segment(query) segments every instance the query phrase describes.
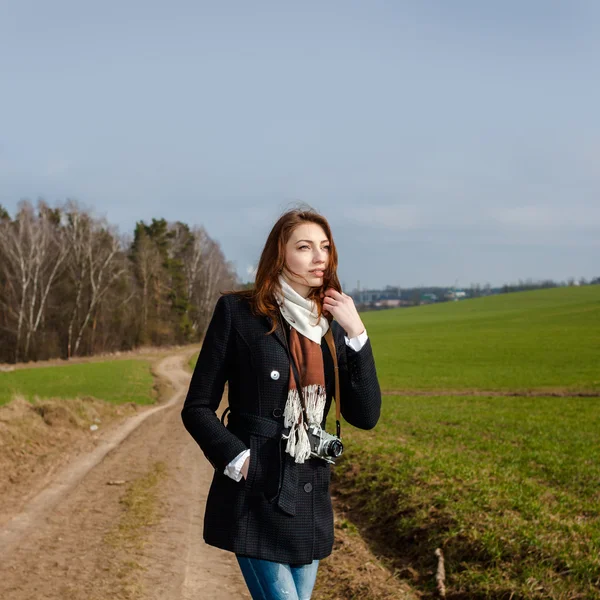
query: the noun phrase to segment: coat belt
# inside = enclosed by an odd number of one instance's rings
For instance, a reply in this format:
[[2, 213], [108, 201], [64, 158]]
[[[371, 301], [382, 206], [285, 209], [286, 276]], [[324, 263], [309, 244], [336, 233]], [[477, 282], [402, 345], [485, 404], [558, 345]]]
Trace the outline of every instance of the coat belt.
[[276, 501], [279, 508], [288, 515], [295, 516], [298, 484], [298, 472], [296, 464], [292, 457], [283, 451], [281, 438], [282, 434], [286, 429], [281, 422], [247, 413], [237, 413], [233, 411], [229, 413], [227, 427], [234, 433], [243, 431], [251, 435], [271, 439], [278, 439], [279, 471], [278, 491], [273, 498], [268, 498], [271, 502]]

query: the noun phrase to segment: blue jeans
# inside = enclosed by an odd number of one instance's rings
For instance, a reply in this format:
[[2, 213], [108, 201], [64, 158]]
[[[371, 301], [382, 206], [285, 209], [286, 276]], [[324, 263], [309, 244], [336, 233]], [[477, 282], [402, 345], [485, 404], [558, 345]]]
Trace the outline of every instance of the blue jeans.
[[253, 600], [310, 600], [316, 578], [319, 560], [315, 560], [307, 565], [292, 565], [245, 557], [236, 555], [241, 570]]

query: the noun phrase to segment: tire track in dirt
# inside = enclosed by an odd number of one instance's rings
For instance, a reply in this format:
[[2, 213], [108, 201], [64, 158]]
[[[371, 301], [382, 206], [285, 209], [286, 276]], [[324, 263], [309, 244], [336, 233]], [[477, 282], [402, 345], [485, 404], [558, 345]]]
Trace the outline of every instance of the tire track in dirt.
[[[165, 358], [156, 370], [172, 382], [175, 392], [166, 404], [149, 409], [131, 419], [108, 436], [103, 444], [56, 475], [51, 483], [30, 502], [23, 511], [6, 524], [0, 534], [0, 597], [15, 600], [35, 598], [41, 600], [90, 600], [130, 598], [151, 599], [199, 599], [232, 600], [249, 598], [233, 554], [207, 546], [202, 539], [202, 520], [212, 469], [181, 423], [180, 408], [190, 375], [183, 366], [187, 356], [182, 354]], [[149, 473], [157, 462], [162, 462], [167, 470], [156, 491], [161, 519], [144, 529], [142, 546], [125, 553], [107, 543], [107, 534], [117, 527], [124, 509], [120, 503], [128, 486], [106, 485], [111, 480], [135, 481]]]

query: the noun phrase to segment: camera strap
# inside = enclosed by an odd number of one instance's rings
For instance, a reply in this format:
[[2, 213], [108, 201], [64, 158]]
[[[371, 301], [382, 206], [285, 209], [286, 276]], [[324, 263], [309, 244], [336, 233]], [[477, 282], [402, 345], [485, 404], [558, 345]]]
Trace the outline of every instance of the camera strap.
[[331, 326], [329, 328], [324, 336], [330, 351], [334, 364], [335, 386], [335, 395], [334, 397], [336, 405], [336, 436], [341, 439], [341, 419], [340, 394], [339, 371], [336, 348], [331, 329]]

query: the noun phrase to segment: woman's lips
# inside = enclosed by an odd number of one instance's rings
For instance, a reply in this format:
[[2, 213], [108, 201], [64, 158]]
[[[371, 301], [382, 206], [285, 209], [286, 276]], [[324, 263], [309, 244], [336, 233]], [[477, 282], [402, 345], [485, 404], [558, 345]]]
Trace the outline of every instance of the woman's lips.
[[315, 276], [320, 277], [321, 277], [324, 275], [324, 271], [322, 270], [315, 270], [309, 272]]

